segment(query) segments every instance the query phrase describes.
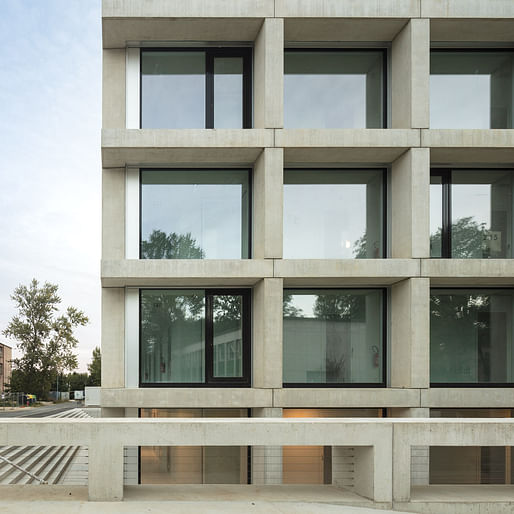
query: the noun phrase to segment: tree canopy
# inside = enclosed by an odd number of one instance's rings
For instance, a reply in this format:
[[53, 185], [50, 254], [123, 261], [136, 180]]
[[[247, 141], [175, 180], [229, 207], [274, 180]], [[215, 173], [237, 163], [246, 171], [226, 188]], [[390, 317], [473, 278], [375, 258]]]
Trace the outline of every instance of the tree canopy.
[[68, 307], [64, 313], [58, 314], [61, 299], [58, 295], [58, 286], [47, 282], [40, 286], [37, 280], [33, 279], [29, 286], [21, 285], [16, 288], [11, 296], [17, 311], [2, 334], [16, 341], [16, 346], [23, 353], [22, 357], [13, 359], [13, 378], [10, 389], [36, 394], [38, 398], [45, 399], [53, 381], [59, 372], [76, 370], [77, 364], [77, 356], [74, 352], [78, 342], [74, 334], [75, 327], [86, 325], [89, 320], [83, 312], [74, 307]]
[[89, 373], [89, 377], [86, 385], [93, 386], [101, 386], [101, 352], [99, 347], [95, 347], [92, 354], [92, 359], [91, 363], [87, 365]]

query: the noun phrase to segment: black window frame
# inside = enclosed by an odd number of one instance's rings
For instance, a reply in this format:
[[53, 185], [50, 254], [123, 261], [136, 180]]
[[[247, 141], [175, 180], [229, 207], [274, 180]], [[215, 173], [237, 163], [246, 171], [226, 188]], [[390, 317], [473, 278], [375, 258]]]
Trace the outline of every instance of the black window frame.
[[[388, 292], [387, 288], [379, 287], [335, 287], [331, 288], [323, 287], [303, 287], [290, 287], [284, 288], [284, 293], [287, 291], [296, 291], [300, 290], [305, 291], [315, 290], [317, 291], [324, 290], [329, 291], [374, 290], [382, 292], [382, 322], [381, 326], [382, 334], [382, 381], [369, 383], [367, 382], [337, 383], [333, 382], [328, 383], [326, 382], [321, 383], [317, 382], [299, 383], [285, 382], [281, 383], [283, 388], [372, 388], [386, 388], [388, 378], [387, 373], [388, 369], [387, 364], [388, 355], [387, 350], [388, 345], [387, 330], [388, 322], [387, 324], [388, 308], [387, 302], [388, 296]], [[283, 354], [282, 359], [285, 359]]]
[[[442, 211], [441, 256], [429, 256], [433, 259], [453, 259], [452, 254], [452, 184], [453, 186], [452, 173], [454, 170], [475, 171], [480, 171], [486, 168], [474, 168], [470, 167], [460, 168], [455, 167], [451, 168], [430, 168], [430, 179], [433, 177], [441, 177], [442, 193]], [[514, 178], [514, 168], [507, 167], [495, 168], [490, 169], [512, 173]], [[512, 257], [495, 257], [499, 260], [514, 258], [514, 253]], [[483, 257], [479, 260], [489, 260]]]
[[[226, 170], [235, 171], [246, 171], [248, 174], [248, 228], [247, 226], [248, 238], [247, 244], [248, 248], [248, 256], [238, 258], [241, 260], [248, 260], [253, 258], [252, 254], [253, 248], [252, 249], [253, 235], [252, 231], [253, 223], [253, 169], [244, 167], [240, 168], [224, 167], [225, 168], [213, 167], [194, 168], [184, 167], [168, 167], [164, 168], [156, 167], [139, 168], [138, 178], [139, 182], [139, 224], [138, 231], [139, 235], [138, 250], [138, 260], [149, 260], [142, 257], [142, 227], [143, 221], [142, 202], [142, 175], [144, 171], [160, 170], [163, 171], [184, 170], [193, 171], [211, 171], [214, 175], [217, 170], [226, 171]], [[211, 259], [189, 259], [192, 260], [213, 260]], [[164, 260], [175, 260], [173, 259], [161, 259]]]
[[253, 49], [250, 47], [145, 47], [140, 49], [139, 92], [139, 128], [142, 129], [143, 101], [142, 74], [143, 58], [144, 52], [205, 52], [205, 124], [204, 129], [214, 129], [214, 59], [218, 57], [241, 57], [243, 60], [243, 79], [242, 112], [243, 116], [242, 123], [242, 129], [252, 128], [252, 65]]
[[[388, 128], [388, 48], [382, 47], [384, 46], [374, 48], [372, 47], [354, 48], [338, 47], [325, 47], [321, 48], [307, 47], [284, 47], [284, 62], [286, 52], [347, 52], [351, 53], [358, 52], [364, 52], [368, 53], [373, 52], [378, 52], [382, 53], [383, 72], [382, 81], [382, 126], [378, 129], [383, 129]], [[364, 127], [364, 129], [372, 130], [372, 128]], [[307, 127], [312, 129], [316, 129], [316, 127]], [[350, 128], [349, 130], [359, 130]]]
[[[514, 388], [514, 382], [473, 382], [469, 383], [463, 382], [432, 382], [431, 377], [431, 367], [432, 365], [430, 357], [431, 346], [432, 342], [431, 337], [431, 316], [430, 314], [429, 325], [429, 372], [430, 388]], [[510, 290], [514, 292], [514, 288], [510, 287], [489, 287], [485, 286], [476, 287], [468, 286], [450, 287], [446, 286], [442, 287], [434, 286], [436, 287], [430, 287], [429, 300], [429, 308], [431, 314], [430, 299], [433, 295], [433, 291], [455, 290], [472, 291], [479, 293], [482, 290], [495, 291], [493, 290], [501, 291]]]
[[[204, 290], [205, 310], [204, 326], [205, 342], [204, 359], [205, 381], [189, 383], [181, 382], [142, 382], [142, 375], [142, 315], [142, 291], [157, 290], [166, 291], [174, 288], [139, 288], [139, 388], [186, 388], [227, 387], [251, 387], [251, 289], [211, 288], [180, 288], [180, 290]], [[242, 377], [214, 377], [213, 346], [213, 306], [212, 297], [220, 295], [232, 295], [242, 297]]]
[[[363, 171], [373, 170], [382, 172], [382, 202], [383, 206], [382, 213], [382, 243], [383, 249], [379, 258], [386, 259], [388, 255], [388, 224], [387, 220], [388, 206], [388, 169], [384, 167], [375, 168], [371, 167], [362, 168], [356, 167], [339, 168], [339, 167], [334, 168], [306, 167], [302, 168], [294, 167], [284, 167], [283, 172], [285, 178], [285, 171], [301, 171], [312, 170], [314, 172], [333, 171], [337, 170], [344, 171], [354, 171], [358, 172], [360, 168]], [[352, 258], [347, 260], [371, 260], [367, 258], [361, 259]], [[285, 179], [283, 185], [286, 185]], [[323, 184], [320, 181], [319, 184]]]

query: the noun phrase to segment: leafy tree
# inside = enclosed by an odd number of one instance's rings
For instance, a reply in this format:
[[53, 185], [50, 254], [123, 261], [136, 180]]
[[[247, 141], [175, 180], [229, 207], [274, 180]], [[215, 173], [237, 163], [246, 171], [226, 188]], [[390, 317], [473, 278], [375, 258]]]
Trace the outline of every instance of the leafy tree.
[[91, 363], [87, 365], [89, 373], [89, 376], [87, 381], [87, 385], [92, 386], [101, 386], [101, 351], [99, 347], [95, 347], [92, 354], [92, 359]]
[[164, 232], [159, 230], [153, 230], [147, 240], [142, 241], [141, 248], [142, 257], [146, 259], [201, 259], [205, 256], [204, 252], [197, 244], [196, 240], [192, 237], [191, 233], [183, 234], [177, 234], [173, 232], [168, 235]]
[[74, 335], [74, 329], [79, 326], [83, 326], [88, 323], [88, 319], [83, 312], [73, 307], [67, 307], [65, 314], [58, 314], [58, 307], [62, 300], [57, 294], [58, 286], [54, 284], [44, 283], [40, 288], [38, 280], [33, 279], [29, 286], [21, 285], [16, 288], [11, 297], [18, 312], [11, 320], [3, 332], [4, 336], [14, 339], [19, 349], [23, 352], [23, 356], [12, 360], [14, 380], [13, 388], [24, 392], [36, 394], [39, 400], [47, 398], [50, 387], [57, 374], [67, 370], [74, 370], [77, 366], [77, 356], [72, 351], [77, 347], [78, 341]]

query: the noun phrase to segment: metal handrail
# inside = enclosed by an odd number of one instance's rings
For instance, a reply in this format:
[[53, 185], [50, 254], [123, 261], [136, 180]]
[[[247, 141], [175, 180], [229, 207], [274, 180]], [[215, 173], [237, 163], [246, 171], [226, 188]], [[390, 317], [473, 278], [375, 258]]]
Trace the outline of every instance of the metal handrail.
[[0, 459], [19, 470], [28, 475], [32, 478], [36, 480], [41, 484], [48, 484], [48, 482], [38, 477], [26, 469], [11, 461], [5, 457], [4, 457], [0, 455]]

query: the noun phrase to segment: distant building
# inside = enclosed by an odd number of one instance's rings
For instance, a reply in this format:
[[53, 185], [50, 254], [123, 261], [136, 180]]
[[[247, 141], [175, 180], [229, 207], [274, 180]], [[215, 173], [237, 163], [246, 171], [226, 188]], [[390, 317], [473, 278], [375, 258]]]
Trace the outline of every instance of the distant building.
[[5, 389], [5, 385], [9, 383], [11, 378], [11, 373], [12, 369], [11, 365], [12, 353], [12, 348], [4, 344], [0, 343], [0, 393], [3, 393]]

